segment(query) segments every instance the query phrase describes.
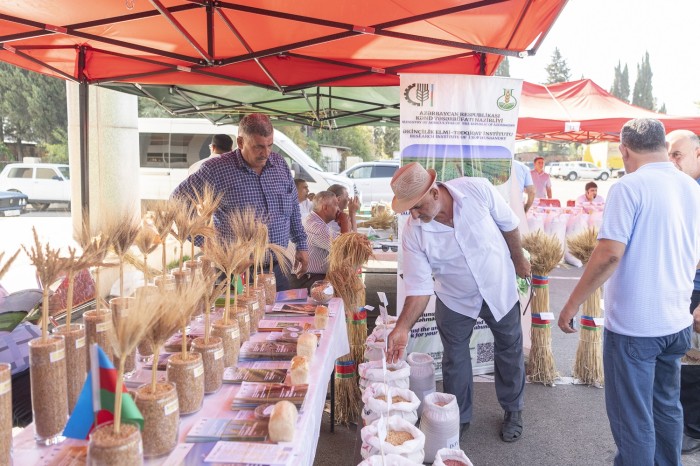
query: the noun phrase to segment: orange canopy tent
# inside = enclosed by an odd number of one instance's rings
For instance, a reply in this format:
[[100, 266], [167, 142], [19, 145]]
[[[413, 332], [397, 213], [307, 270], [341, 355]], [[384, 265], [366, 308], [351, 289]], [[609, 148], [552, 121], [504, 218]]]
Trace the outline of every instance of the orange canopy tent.
[[523, 56], [534, 54], [567, 0], [394, 0], [390, 1], [356, 0], [339, 2], [324, 0], [242, 0], [231, 2], [207, 0], [23, 0], [0, 3], [0, 60], [46, 74], [92, 84], [111, 82], [155, 84], [253, 85], [284, 92], [316, 86], [398, 86], [398, 73], [424, 73], [493, 74], [504, 55]]
[[519, 139], [529, 138], [538, 140], [579, 142], [586, 143], [598, 141], [619, 141], [619, 132], [624, 123], [633, 118], [655, 118], [663, 121], [668, 131], [679, 129], [688, 129], [700, 135], [700, 117], [683, 117], [661, 114], [631, 105], [613, 96], [589, 79], [553, 84], [546, 86], [527, 82], [523, 83], [517, 133]]

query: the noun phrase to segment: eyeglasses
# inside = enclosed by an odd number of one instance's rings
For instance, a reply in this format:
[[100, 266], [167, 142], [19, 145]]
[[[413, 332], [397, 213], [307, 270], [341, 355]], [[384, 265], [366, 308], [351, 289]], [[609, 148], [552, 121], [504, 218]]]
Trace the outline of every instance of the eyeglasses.
[[398, 250], [398, 246], [394, 246], [382, 245], [381, 248], [383, 252], [387, 252], [390, 250], [393, 252], [397, 252]]

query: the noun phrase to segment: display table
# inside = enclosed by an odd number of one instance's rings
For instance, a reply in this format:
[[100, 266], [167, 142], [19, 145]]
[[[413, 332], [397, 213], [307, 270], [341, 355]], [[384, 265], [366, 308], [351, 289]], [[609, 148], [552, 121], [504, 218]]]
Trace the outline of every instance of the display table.
[[[328, 304], [331, 315], [314, 357], [309, 377], [310, 382], [307, 395], [301, 408], [294, 442], [287, 444], [293, 450], [287, 465], [312, 465], [314, 460], [329, 380], [334, 368], [335, 360], [350, 351], [346, 328], [343, 304], [341, 299], [335, 298]], [[181, 443], [170, 456], [147, 460], [144, 464], [155, 465], [177, 465], [179, 457], [184, 458], [191, 445], [183, 443], [187, 434], [194, 424], [202, 418], [232, 418], [231, 404], [239, 385], [225, 384], [220, 391], [204, 397], [204, 405], [200, 411], [192, 415], [181, 417], [179, 432], [179, 439]], [[13, 438], [14, 464], [49, 464], [52, 458], [61, 446], [45, 447], [37, 445], [34, 440], [34, 425], [30, 425]], [[302, 322], [314, 321], [311, 317], [280, 317], [281, 320], [298, 320]], [[267, 336], [267, 332], [259, 332], [251, 336], [251, 340], [264, 340]], [[266, 313], [266, 319], [275, 319], [272, 315]], [[70, 440], [70, 443], [80, 444], [82, 442]]]

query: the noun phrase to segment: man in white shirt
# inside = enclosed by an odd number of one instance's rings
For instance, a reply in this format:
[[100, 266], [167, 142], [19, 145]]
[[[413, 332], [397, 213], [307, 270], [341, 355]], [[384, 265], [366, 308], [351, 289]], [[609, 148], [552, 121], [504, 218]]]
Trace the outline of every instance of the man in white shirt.
[[332, 241], [340, 234], [332, 231], [329, 225], [336, 219], [339, 209], [337, 196], [329, 191], [320, 191], [314, 198], [312, 211], [302, 221], [307, 237], [309, 256], [309, 263], [306, 273], [297, 277], [293, 276], [290, 281], [291, 289], [305, 288], [309, 289], [315, 281], [325, 279], [328, 267], [328, 258]]
[[544, 158], [539, 156], [534, 159], [534, 170], [531, 170], [532, 179], [535, 186], [535, 198], [543, 198], [552, 199], [552, 186], [549, 174], [544, 172]]
[[296, 178], [294, 181], [297, 189], [300, 213], [302, 221], [313, 209], [313, 204], [308, 198], [309, 190], [308, 183], [304, 180], [300, 178]]
[[627, 174], [610, 188], [596, 247], [580, 280], [560, 313], [558, 326], [566, 333], [576, 332], [569, 323], [588, 296], [605, 283], [604, 294], [606, 311], [603, 350], [606, 408], [614, 440], [618, 449], [614, 465], [681, 465], [681, 446], [683, 431], [683, 419], [680, 401], [680, 359], [689, 348], [693, 318], [688, 312], [696, 268], [700, 258], [700, 185], [669, 163], [663, 123], [652, 118], [627, 121], [620, 133], [620, 149]]
[[[700, 451], [700, 270], [696, 270], [694, 281], [694, 286], [691, 297], [690, 310], [694, 317], [694, 324], [691, 349], [682, 360], [680, 401], [683, 409], [684, 431], [682, 446], [682, 453], [689, 453]], [[700, 138], [689, 130], [677, 130], [670, 132], [667, 136], [669, 159], [676, 167], [700, 184]]]
[[604, 204], [605, 202], [604, 197], [597, 194], [598, 188], [597, 184], [592, 181], [585, 184], [585, 193], [577, 198], [575, 202], [576, 206], [582, 205], [586, 203], [591, 204]]
[[516, 275], [523, 277], [530, 276], [530, 265], [523, 254], [518, 226], [519, 220], [491, 184], [483, 178], [461, 178], [442, 183], [435, 183], [435, 170], [425, 170], [419, 163], [410, 163], [399, 169], [392, 178], [391, 185], [395, 195], [391, 205], [395, 212], [411, 211], [411, 216], [402, 234], [403, 262], [406, 299], [394, 331], [388, 336], [388, 362], [397, 361], [404, 353], [410, 330], [423, 313], [432, 295], [436, 295], [435, 319], [444, 348], [442, 364], [445, 391], [456, 396], [460, 411], [460, 436], [468, 428], [472, 414], [472, 373], [469, 342], [477, 317], [481, 317], [493, 331], [495, 350], [495, 384], [497, 396], [505, 414], [501, 430], [502, 441], [513, 442], [520, 438], [523, 429], [522, 416], [525, 375]]
[[231, 152], [233, 149], [233, 139], [229, 136], [225, 134], [217, 134], [213, 136], [212, 141], [209, 146], [210, 152], [210, 156], [191, 165], [188, 170], [188, 175], [195, 173], [201, 166], [205, 162], [224, 153]]

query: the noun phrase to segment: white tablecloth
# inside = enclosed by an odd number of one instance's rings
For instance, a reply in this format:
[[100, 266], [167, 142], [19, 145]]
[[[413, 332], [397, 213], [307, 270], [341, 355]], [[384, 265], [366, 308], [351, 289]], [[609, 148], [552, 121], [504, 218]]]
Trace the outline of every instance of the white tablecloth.
[[[314, 460], [329, 380], [334, 367], [335, 360], [350, 351], [346, 328], [343, 302], [338, 298], [334, 298], [328, 305], [334, 315], [329, 318], [328, 326], [316, 351], [309, 376], [309, 389], [301, 410], [294, 442], [294, 457], [286, 464], [293, 465], [312, 465]], [[184, 442], [186, 435], [195, 423], [202, 418], [225, 418], [232, 417], [231, 404], [239, 385], [226, 384], [216, 393], [205, 396], [204, 405], [199, 412], [181, 418], [179, 430], [179, 441]], [[57, 447], [45, 447], [37, 445], [34, 440], [34, 427], [30, 425], [13, 438], [14, 464], [45, 464]], [[149, 465], [157, 465], [176, 464], [164, 457], [145, 461]], [[312, 321], [312, 318], [281, 317], [282, 320]], [[260, 332], [252, 336], [252, 339], [264, 340], [268, 334]], [[275, 318], [267, 314], [266, 319]]]

